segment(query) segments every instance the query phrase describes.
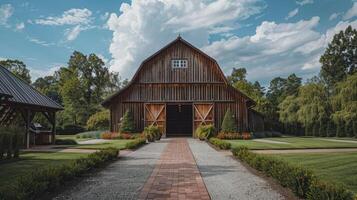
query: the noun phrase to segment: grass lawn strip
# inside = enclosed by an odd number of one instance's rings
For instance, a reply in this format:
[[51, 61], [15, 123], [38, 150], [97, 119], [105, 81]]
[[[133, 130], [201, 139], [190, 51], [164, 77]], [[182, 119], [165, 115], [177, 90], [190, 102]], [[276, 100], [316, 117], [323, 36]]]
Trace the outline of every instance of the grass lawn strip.
[[269, 140], [288, 143], [289, 144], [278, 144], [258, 142], [254, 140], [224, 140], [231, 143], [233, 148], [239, 146], [245, 146], [251, 149], [257, 150], [262, 149], [317, 149], [340, 148], [357, 148], [357, 143], [351, 143], [332, 141], [330, 141], [320, 140], [325, 138], [300, 137], [283, 137], [279, 138], [269, 138]]
[[327, 139], [321, 138], [320, 140], [330, 141], [335, 142], [340, 142], [349, 143], [353, 143], [357, 144], [357, 141], [353, 140], [346, 140], [332, 139]]
[[124, 149], [126, 148], [126, 144], [135, 140], [111, 140], [106, 142], [97, 144], [82, 144], [71, 146], [69, 146], [69, 148], [78, 149], [103, 149], [111, 147], [120, 149]]
[[289, 144], [291, 143], [285, 142], [277, 141], [266, 139], [255, 139], [252, 141], [259, 142], [267, 143], [276, 144]]
[[27, 152], [21, 154], [18, 160], [0, 164], [1, 168], [0, 173], [0, 182], [5, 184], [0, 184], [0, 188], [5, 185], [7, 185], [14, 181], [19, 177], [26, 174], [30, 173], [33, 169], [39, 169], [42, 167], [46, 167], [52, 165], [54, 166], [66, 163], [72, 160], [77, 159], [82, 157], [86, 157], [90, 154], [76, 153], [42, 152]]
[[317, 154], [287, 154], [271, 155], [280, 158], [292, 163], [301, 165], [310, 169], [316, 173], [321, 179], [328, 181], [340, 183], [345, 185], [349, 189], [357, 193], [357, 153], [319, 153]]

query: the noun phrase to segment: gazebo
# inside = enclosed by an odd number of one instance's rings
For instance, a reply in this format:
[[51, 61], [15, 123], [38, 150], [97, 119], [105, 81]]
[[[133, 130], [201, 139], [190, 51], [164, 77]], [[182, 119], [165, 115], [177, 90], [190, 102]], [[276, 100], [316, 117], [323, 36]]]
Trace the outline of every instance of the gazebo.
[[20, 114], [23, 119], [25, 123], [25, 147], [29, 149], [30, 143], [30, 125], [32, 122], [36, 113], [41, 113], [47, 118], [51, 125], [51, 129], [49, 137], [49, 142], [53, 144], [55, 143], [56, 125], [56, 112], [64, 109], [63, 107], [50, 98], [43, 94], [38, 91], [29, 84], [21, 79], [4, 67], [0, 65], [0, 126], [8, 126], [14, 119], [17, 114]]

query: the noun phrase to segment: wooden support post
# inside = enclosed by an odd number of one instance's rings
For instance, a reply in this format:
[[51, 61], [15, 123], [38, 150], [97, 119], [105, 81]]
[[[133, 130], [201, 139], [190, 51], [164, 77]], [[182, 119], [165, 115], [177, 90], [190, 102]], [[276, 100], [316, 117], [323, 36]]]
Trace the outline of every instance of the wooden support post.
[[26, 149], [30, 148], [30, 123], [31, 123], [30, 116], [30, 110], [26, 109], [25, 112], [25, 126], [26, 124], [25, 128], [26, 126], [25, 131], [25, 147]]
[[55, 144], [56, 130], [56, 112], [54, 111], [51, 116], [53, 122], [52, 123], [52, 141], [51, 139], [52, 144]]

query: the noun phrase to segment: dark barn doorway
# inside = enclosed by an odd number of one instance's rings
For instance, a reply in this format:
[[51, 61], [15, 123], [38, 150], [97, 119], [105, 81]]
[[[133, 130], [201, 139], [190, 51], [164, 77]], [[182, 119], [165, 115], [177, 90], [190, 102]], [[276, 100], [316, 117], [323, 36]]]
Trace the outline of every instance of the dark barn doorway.
[[192, 131], [193, 123], [192, 118], [193, 120], [192, 114], [193, 116], [192, 109], [192, 105], [184, 104], [178, 104], [174, 105], [167, 105], [166, 122], [166, 133], [167, 137], [185, 136], [192, 137]]

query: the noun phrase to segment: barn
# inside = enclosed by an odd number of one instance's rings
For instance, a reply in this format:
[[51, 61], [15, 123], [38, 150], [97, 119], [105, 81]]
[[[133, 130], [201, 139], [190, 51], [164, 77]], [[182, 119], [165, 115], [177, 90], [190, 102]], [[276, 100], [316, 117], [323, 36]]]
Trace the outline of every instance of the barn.
[[234, 113], [238, 131], [253, 131], [262, 130], [264, 127], [262, 118], [260, 114], [251, 109], [255, 105], [254, 101], [230, 85], [215, 59], [209, 56], [179, 36], [176, 39], [143, 61], [127, 86], [123, 88], [105, 100], [102, 105], [110, 110], [110, 127], [111, 131], [118, 131], [120, 124], [120, 120], [125, 112], [129, 110], [133, 113], [135, 124], [137, 131], [141, 131], [147, 126], [152, 124], [158, 125], [164, 137], [177, 136], [192, 136], [196, 128], [201, 124], [214, 124], [216, 131], [220, 129], [225, 113], [229, 109]]

